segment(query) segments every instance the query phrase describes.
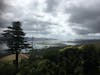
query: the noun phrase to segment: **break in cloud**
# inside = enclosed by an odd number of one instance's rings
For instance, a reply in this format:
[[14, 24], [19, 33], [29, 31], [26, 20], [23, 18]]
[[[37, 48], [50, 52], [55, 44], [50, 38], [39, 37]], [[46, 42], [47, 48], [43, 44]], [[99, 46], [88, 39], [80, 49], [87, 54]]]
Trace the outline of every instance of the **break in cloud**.
[[5, 26], [10, 25], [12, 21], [20, 20], [22, 22], [24, 31], [27, 33], [27, 36], [31, 36], [32, 35], [36, 37], [48, 37], [62, 39], [71, 39], [88, 38], [99, 38], [100, 36], [100, 9], [99, 11], [100, 4], [100, 0], [88, 0], [90, 1], [84, 0], [0, 0], [0, 32], [2, 32], [3, 31]]

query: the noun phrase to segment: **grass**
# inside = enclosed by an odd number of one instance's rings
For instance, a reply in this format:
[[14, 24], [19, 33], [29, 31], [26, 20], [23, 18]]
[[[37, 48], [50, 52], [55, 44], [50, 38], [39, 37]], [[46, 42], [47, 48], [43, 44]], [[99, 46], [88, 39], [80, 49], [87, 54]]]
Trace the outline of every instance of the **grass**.
[[[11, 62], [15, 60], [15, 54], [10, 54], [12, 55], [3, 56], [5, 57], [0, 58], [0, 62], [6, 63]], [[28, 55], [24, 54], [19, 54], [19, 62], [24, 59], [28, 59], [29, 58]]]

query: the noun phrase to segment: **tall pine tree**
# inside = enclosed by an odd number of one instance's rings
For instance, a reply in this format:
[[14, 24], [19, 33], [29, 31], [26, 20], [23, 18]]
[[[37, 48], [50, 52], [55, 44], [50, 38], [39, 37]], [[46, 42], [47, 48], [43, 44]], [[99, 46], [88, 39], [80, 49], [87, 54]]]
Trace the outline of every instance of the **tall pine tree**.
[[21, 50], [25, 48], [27, 45], [25, 40], [24, 39], [25, 33], [24, 33], [22, 28], [21, 27], [21, 22], [17, 21], [15, 22], [13, 22], [11, 27], [10, 25], [7, 30], [4, 31], [3, 36], [5, 37], [7, 44], [9, 48], [9, 51], [13, 53], [15, 53], [16, 57], [15, 63], [16, 65], [16, 72], [18, 69], [18, 56]]

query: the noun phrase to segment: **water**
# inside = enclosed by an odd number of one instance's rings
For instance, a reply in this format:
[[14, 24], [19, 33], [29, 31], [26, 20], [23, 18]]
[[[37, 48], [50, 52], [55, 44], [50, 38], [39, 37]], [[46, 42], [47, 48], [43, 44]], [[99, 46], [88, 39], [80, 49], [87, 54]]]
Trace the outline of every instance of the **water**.
[[[48, 40], [42, 41], [43, 40], [39, 41], [33, 41], [33, 47], [36, 49], [40, 49], [52, 47], [64, 46], [71, 45], [77, 45], [77, 43], [67, 42], [68, 41], [65, 42], [57, 40]], [[30, 44], [32, 44], [32, 41], [29, 41]]]

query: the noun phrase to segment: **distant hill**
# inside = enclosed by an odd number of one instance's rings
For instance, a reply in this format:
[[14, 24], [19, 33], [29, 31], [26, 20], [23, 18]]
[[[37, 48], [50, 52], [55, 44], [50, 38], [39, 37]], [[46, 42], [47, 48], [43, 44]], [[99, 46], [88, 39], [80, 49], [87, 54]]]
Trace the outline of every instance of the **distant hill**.
[[33, 40], [32, 37], [26, 37], [24, 38], [28, 41], [33, 41], [31, 40], [36, 41], [40, 41], [51, 40], [56, 40], [58, 39], [46, 38], [39, 38], [33, 37]]
[[89, 44], [100, 43], [100, 39], [77, 39], [73, 41], [68, 41], [68, 42], [80, 44], [80, 45], [83, 44]]

